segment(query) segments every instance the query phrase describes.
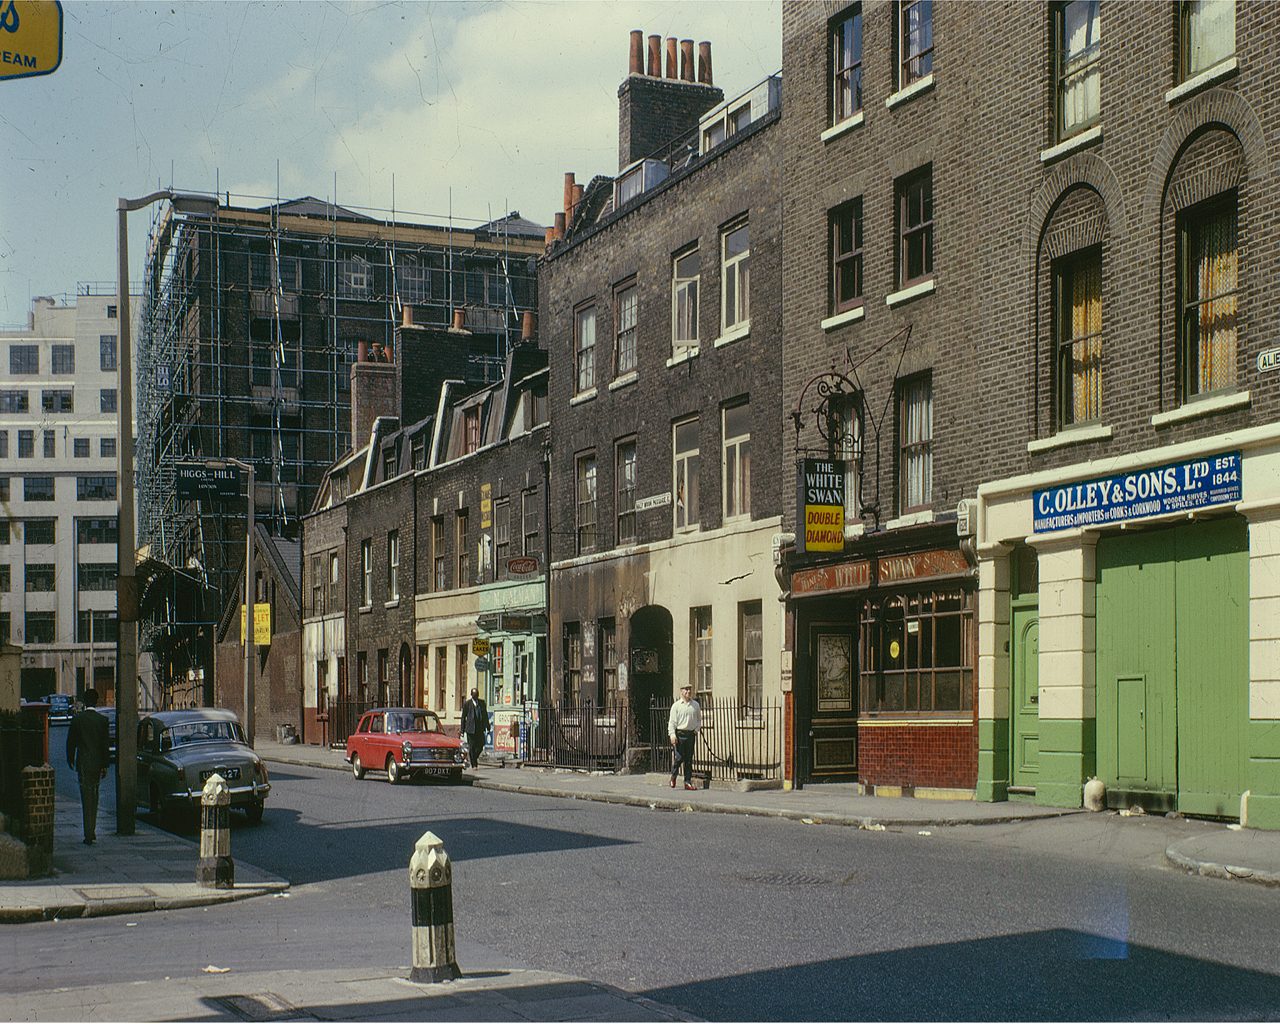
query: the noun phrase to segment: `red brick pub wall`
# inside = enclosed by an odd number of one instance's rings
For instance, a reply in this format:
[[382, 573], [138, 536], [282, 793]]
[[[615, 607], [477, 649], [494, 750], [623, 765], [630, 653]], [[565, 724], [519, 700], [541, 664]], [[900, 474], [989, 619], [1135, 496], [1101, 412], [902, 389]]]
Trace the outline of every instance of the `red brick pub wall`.
[[909, 787], [973, 788], [976, 782], [977, 764], [977, 728], [971, 725], [927, 726], [905, 724], [901, 726], [876, 725], [858, 727], [858, 762], [859, 780], [866, 785], [889, 785]]

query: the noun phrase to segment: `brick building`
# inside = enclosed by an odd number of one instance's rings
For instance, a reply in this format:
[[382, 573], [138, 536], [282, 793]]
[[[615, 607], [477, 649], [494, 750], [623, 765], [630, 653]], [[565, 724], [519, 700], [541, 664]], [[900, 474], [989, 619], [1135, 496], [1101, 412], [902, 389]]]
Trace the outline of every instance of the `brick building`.
[[650, 702], [669, 703], [678, 685], [691, 680], [699, 697], [758, 716], [763, 703], [779, 703], [781, 614], [772, 564], [772, 539], [779, 527], [781, 324], [781, 82], [776, 76], [728, 102], [710, 80], [710, 44], [704, 44], [695, 82], [692, 42], [684, 42], [681, 72], [676, 70], [676, 40], [668, 39], [663, 78], [659, 38], [650, 36], [648, 71], [642, 65], [642, 36], [634, 32], [630, 73], [619, 89], [620, 170], [580, 189], [568, 175], [565, 211], [539, 269], [541, 334], [549, 350], [553, 431], [552, 507], [562, 511], [552, 535], [551, 625], [553, 697], [573, 705], [627, 702], [637, 710], [635, 745], [649, 742]]
[[[973, 313], [978, 296], [976, 243], [984, 207], [976, 203], [982, 147], [975, 138], [970, 104], [984, 83], [968, 70], [969, 50], [947, 54], [957, 85], [945, 89], [944, 44], [978, 46], [969, 29], [989, 15], [967, 6], [869, 2], [861, 5], [787, 4], [783, 16], [783, 55], [789, 95], [783, 119], [785, 199], [783, 316], [787, 327], [783, 380], [787, 542], [782, 553], [789, 619], [787, 641], [793, 666], [794, 779], [850, 778], [874, 792], [971, 793], [976, 778], [975, 639], [976, 571], [957, 538], [956, 507], [961, 498], [972, 497], [990, 462], [977, 441], [982, 403], [976, 389]], [[807, 458], [809, 473], [832, 484], [808, 496], [797, 520], [797, 485]], [[899, 36], [902, 25], [924, 15], [922, 34]], [[902, 37], [912, 49], [899, 55]]]
[[[858, 431], [835, 432], [854, 465], [842, 552], [813, 559], [789, 552], [798, 734], [823, 711], [811, 680], [816, 621], [835, 615], [850, 638], [854, 769], [869, 785], [973, 788], [978, 797], [1079, 806], [1083, 781], [1098, 775], [1111, 801], [1280, 825], [1280, 638], [1273, 604], [1280, 479], [1275, 472], [1278, 403], [1268, 347], [1277, 333], [1267, 274], [1280, 241], [1273, 189], [1277, 107], [1265, 60], [1280, 28], [1280, 13], [1268, 4], [931, 4], [904, 2], [784, 7], [787, 108], [787, 406], [835, 355]], [[960, 607], [959, 660], [939, 664], [941, 594]], [[800, 446], [826, 447], [809, 415]], [[1000, 24], [1002, 46], [989, 47], [988, 25]], [[978, 562], [978, 588], [963, 565]]]
[[[394, 347], [384, 359], [359, 360], [352, 370], [353, 432], [369, 441], [329, 469], [315, 506], [303, 522], [305, 622], [301, 673], [306, 741], [326, 743], [344, 738], [357, 710], [377, 703], [431, 707], [455, 730], [465, 689], [477, 685], [501, 714], [513, 716], [522, 698], [536, 699], [544, 671], [545, 627], [542, 566], [543, 450], [546, 421], [546, 358], [530, 339], [510, 351], [498, 383], [477, 382], [458, 343], [463, 327], [439, 328], [409, 322], [398, 327]], [[472, 639], [489, 633], [493, 655], [484, 670], [473, 665]], [[511, 564], [515, 555], [533, 555], [534, 567]], [[510, 722], [500, 721], [500, 740], [511, 739]]]

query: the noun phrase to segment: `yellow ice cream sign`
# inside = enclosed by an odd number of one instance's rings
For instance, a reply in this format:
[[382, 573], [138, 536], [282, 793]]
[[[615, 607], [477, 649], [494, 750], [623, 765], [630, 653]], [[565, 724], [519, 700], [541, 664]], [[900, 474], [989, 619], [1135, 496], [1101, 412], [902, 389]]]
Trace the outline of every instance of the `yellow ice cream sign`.
[[63, 20], [61, 3], [56, 0], [0, 0], [0, 80], [39, 76], [52, 73], [61, 64], [62, 54]]

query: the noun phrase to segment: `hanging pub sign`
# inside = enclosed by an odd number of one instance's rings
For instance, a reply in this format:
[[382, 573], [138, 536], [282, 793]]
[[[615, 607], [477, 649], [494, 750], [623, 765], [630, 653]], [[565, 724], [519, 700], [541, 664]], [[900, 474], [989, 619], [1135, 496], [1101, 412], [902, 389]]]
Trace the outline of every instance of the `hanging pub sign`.
[[842, 460], [826, 460], [800, 459], [797, 466], [797, 507], [803, 514], [803, 529], [797, 531], [797, 552], [839, 552], [843, 550], [844, 514], [846, 495], [846, 462]]
[[1033, 531], [1040, 533], [1193, 510], [1238, 501], [1241, 497], [1241, 455], [1238, 451], [1049, 488], [1033, 492]]

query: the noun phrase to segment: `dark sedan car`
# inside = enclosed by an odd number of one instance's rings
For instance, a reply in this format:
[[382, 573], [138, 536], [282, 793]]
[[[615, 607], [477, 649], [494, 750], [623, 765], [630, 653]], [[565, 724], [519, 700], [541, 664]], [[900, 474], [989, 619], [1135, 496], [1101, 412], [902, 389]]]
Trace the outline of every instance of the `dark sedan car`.
[[199, 805], [204, 784], [215, 772], [226, 781], [231, 797], [231, 806], [245, 810], [251, 822], [261, 821], [270, 785], [266, 766], [247, 743], [239, 721], [233, 712], [222, 709], [193, 709], [154, 713], [143, 719], [138, 726], [137, 783], [138, 800], [159, 816], [182, 807], [189, 816]]
[[50, 724], [66, 724], [70, 722], [74, 713], [73, 699], [70, 695], [54, 693], [46, 696], [45, 701], [49, 706], [48, 719]]

